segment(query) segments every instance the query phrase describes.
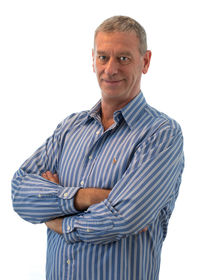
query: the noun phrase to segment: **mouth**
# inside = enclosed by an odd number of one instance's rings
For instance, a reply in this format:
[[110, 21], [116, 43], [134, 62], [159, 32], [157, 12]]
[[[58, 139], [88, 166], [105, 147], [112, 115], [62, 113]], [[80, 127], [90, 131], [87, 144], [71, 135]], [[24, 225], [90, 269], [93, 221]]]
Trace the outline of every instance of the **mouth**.
[[102, 81], [109, 85], [117, 85], [123, 81], [122, 79], [120, 80], [110, 80], [102, 79]]

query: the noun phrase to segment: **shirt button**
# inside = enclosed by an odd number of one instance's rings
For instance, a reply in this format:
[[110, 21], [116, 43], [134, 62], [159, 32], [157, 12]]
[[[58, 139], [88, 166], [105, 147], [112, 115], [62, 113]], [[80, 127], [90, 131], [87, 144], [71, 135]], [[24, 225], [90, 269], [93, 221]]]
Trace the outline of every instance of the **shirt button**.
[[90, 232], [90, 229], [87, 229], [87, 232]]
[[97, 130], [96, 135], [99, 135], [100, 131], [98, 131]]
[[80, 184], [83, 185], [84, 185], [84, 181], [81, 181]]
[[68, 195], [67, 191], [65, 194], [64, 192], [64, 197], [67, 197]]
[[41, 194], [39, 194], [38, 197], [41, 198]]
[[92, 155], [90, 155], [89, 158], [90, 161], [92, 159]]
[[72, 228], [69, 226], [67, 226], [67, 230], [70, 230]]
[[67, 263], [68, 264], [70, 264], [70, 260], [68, 258]]

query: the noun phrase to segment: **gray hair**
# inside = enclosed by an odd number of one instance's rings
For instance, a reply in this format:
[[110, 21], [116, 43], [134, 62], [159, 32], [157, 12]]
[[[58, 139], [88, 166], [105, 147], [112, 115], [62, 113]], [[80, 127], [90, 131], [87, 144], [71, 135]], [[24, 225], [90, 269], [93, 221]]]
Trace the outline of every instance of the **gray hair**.
[[144, 55], [147, 50], [147, 42], [145, 29], [135, 20], [129, 17], [125, 16], [114, 16], [112, 17], [107, 19], [100, 24], [95, 31], [94, 41], [99, 32], [106, 32], [110, 33], [115, 32], [135, 32], [138, 38], [140, 43], [139, 48], [141, 55]]

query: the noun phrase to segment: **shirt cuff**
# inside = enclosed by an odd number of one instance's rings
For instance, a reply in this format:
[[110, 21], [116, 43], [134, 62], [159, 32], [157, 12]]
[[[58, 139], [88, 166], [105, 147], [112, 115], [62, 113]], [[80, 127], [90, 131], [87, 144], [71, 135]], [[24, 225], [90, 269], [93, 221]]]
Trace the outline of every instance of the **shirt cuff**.
[[80, 239], [76, 230], [75, 229], [75, 222], [76, 216], [68, 216], [70, 217], [65, 217], [63, 220], [62, 226], [63, 236], [66, 242], [70, 243], [79, 242], [80, 240]]
[[58, 195], [60, 207], [62, 209], [63, 213], [68, 214], [75, 214], [79, 212], [74, 206], [74, 198], [77, 192], [80, 188], [78, 187], [64, 187], [66, 188], [62, 188], [61, 192]]

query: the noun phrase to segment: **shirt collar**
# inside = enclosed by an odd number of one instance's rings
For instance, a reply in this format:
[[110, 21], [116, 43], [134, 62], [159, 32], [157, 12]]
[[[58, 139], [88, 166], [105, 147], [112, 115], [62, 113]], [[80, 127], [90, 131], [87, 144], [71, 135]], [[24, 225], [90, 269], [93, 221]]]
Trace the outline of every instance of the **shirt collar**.
[[130, 129], [131, 129], [135, 126], [134, 125], [143, 113], [143, 109], [145, 108], [147, 104], [143, 94], [140, 90], [140, 93], [125, 106], [121, 109], [115, 112], [114, 115], [115, 117], [115, 114], [120, 114], [117, 112], [120, 112]]
[[90, 110], [89, 109], [88, 116], [94, 118], [98, 118], [100, 117], [101, 107], [101, 100], [99, 100]]
[[[125, 106], [119, 110], [115, 112], [114, 113], [114, 119], [119, 121], [121, 118], [122, 116], [123, 118], [131, 130], [133, 128], [135, 123], [141, 115], [143, 112], [143, 110], [147, 103], [142, 92], [140, 90], [140, 93]], [[101, 109], [101, 100], [99, 100], [88, 112], [88, 117], [91, 118], [91, 117], [96, 119], [99, 121], [101, 121], [100, 111]]]

